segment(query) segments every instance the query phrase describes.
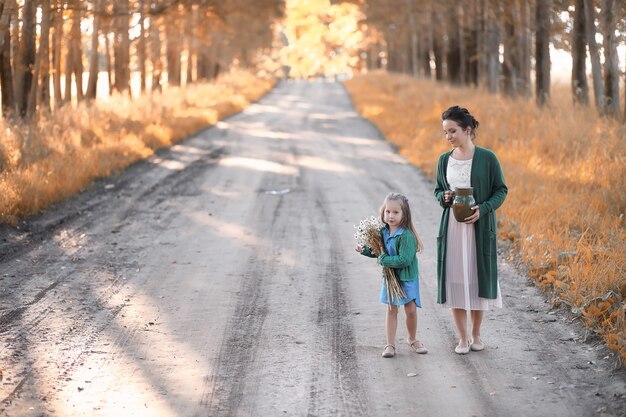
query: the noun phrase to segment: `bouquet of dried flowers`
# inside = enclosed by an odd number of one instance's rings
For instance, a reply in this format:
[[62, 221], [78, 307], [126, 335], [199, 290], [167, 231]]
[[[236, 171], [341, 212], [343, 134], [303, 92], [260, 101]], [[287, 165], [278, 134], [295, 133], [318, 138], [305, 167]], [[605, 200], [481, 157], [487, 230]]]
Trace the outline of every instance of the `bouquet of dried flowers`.
[[[356, 230], [355, 237], [358, 246], [369, 249], [371, 253], [377, 257], [386, 252], [386, 250], [380, 230], [384, 227], [384, 223], [377, 217], [372, 216], [366, 219], [361, 220], [358, 226], [354, 226]], [[396, 272], [393, 268], [383, 267], [383, 279], [385, 284], [387, 301], [391, 305], [392, 300], [401, 300], [407, 296], [403, 289], [400, 280], [397, 276]]]

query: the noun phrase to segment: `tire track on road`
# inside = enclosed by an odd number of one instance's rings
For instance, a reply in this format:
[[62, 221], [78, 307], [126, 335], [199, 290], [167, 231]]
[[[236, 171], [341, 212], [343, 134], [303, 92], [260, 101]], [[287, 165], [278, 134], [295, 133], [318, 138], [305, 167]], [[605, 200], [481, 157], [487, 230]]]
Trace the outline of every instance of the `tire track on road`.
[[[362, 384], [356, 349], [356, 339], [350, 316], [350, 309], [346, 292], [343, 285], [345, 258], [339, 243], [340, 239], [334, 226], [329, 223], [331, 216], [327, 209], [328, 205], [323, 196], [322, 191], [315, 189], [315, 212], [319, 216], [314, 222], [311, 231], [314, 240], [313, 247], [319, 250], [313, 255], [324, 263], [321, 289], [316, 320], [318, 331], [325, 342], [318, 347], [330, 346], [330, 354], [321, 351], [315, 356], [319, 362], [314, 367], [310, 386], [308, 416], [323, 416], [329, 413], [352, 416], [368, 416], [368, 397]], [[319, 386], [324, 379], [322, 370], [329, 362], [333, 387]], [[339, 410], [327, 409], [336, 395], [339, 401]], [[323, 248], [326, 242], [331, 242], [327, 252], [318, 249]], [[318, 229], [325, 234], [324, 240], [319, 236]]]

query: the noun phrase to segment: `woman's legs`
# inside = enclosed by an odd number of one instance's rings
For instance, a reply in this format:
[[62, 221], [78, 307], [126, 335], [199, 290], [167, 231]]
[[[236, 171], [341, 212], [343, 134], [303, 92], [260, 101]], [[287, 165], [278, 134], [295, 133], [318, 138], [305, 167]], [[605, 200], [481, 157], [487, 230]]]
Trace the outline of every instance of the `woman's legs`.
[[468, 344], [467, 323], [466, 310], [453, 308], [452, 313], [459, 336], [459, 346], [467, 346]]
[[406, 318], [406, 325], [408, 336], [409, 341], [411, 342], [416, 340], [417, 321], [416, 304], [413, 300], [408, 303], [404, 305], [404, 307]]
[[392, 305], [387, 306], [386, 319], [386, 329], [387, 345], [395, 345], [395, 340], [397, 325], [398, 306]]
[[472, 337], [473, 341], [477, 343], [480, 342], [480, 330], [482, 322], [484, 315], [484, 310], [471, 310], [472, 326]]

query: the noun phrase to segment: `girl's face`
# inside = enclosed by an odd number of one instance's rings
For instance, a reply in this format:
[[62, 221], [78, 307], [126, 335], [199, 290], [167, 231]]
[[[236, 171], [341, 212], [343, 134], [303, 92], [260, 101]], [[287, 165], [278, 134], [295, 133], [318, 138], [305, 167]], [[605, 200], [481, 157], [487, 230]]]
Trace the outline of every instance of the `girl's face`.
[[456, 148], [460, 146], [464, 146], [471, 142], [471, 128], [468, 126], [465, 130], [461, 128], [461, 126], [454, 121], [446, 119], [442, 123], [443, 128], [444, 132], [446, 138], [453, 148]]
[[402, 208], [399, 202], [391, 200], [386, 203], [384, 210], [384, 220], [389, 226], [393, 228], [397, 228], [401, 223], [403, 215]]

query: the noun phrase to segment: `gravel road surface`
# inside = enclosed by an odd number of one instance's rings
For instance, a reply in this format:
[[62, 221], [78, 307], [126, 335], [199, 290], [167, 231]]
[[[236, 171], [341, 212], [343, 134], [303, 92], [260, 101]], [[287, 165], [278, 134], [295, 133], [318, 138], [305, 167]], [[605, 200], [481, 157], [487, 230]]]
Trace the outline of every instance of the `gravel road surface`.
[[[450, 312], [436, 304], [436, 237], [441, 211], [432, 194], [433, 182], [402, 158], [371, 124], [357, 115], [342, 84], [322, 82], [281, 82], [275, 90], [243, 112], [111, 178], [99, 181], [79, 196], [21, 224], [18, 228], [0, 227], [0, 415], [9, 416], [446, 416], [622, 416], [626, 409], [626, 376], [614, 368], [615, 358], [563, 311], [550, 311], [537, 289], [500, 257], [504, 309], [487, 313], [484, 325], [485, 351], [462, 356], [453, 353], [456, 340]], [[408, 195], [416, 225], [427, 247], [419, 256], [423, 308], [418, 311], [418, 336], [430, 350], [427, 355], [412, 354], [405, 342], [404, 315], [400, 313], [396, 358], [381, 359], [384, 337], [385, 307], [378, 302], [380, 270], [374, 261], [354, 253], [353, 225], [376, 212], [385, 195], [392, 190]]]

